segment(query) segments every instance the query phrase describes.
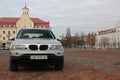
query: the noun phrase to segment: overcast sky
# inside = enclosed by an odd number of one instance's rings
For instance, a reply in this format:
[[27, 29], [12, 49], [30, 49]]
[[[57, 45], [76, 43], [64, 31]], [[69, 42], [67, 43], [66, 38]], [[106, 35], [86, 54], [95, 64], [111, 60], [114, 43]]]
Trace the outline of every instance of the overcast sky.
[[56, 35], [57, 37], [66, 34], [66, 31], [67, 27], [70, 27], [72, 35], [73, 34], [77, 32], [81, 33], [82, 31], [86, 33], [91, 32], [95, 32], [106, 29], [113, 28], [114, 28], [116, 24], [117, 24], [120, 19], [120, 0], [0, 0], [0, 17], [20, 17], [22, 13], [22, 11], [21, 9], [25, 6], [25, 2], [30, 11], [30, 17], [38, 17], [46, 21], [50, 21], [50, 26], [51, 24], [52, 29]]

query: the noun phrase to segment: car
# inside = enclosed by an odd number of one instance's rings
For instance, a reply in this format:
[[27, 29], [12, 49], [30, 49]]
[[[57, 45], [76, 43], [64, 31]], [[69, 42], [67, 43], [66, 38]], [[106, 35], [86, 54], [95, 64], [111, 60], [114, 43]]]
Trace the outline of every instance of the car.
[[17, 71], [19, 70], [19, 66], [30, 65], [30, 66], [35, 65], [43, 65], [41, 64], [54, 65], [56, 70], [62, 70], [64, 66], [64, 49], [60, 41], [57, 40], [53, 33], [50, 29], [37, 29], [33, 28], [35, 29], [22, 29], [20, 30], [15, 38], [11, 38], [11, 40], [14, 40], [12, 44], [11, 43], [10, 54], [10, 70], [13, 71]]

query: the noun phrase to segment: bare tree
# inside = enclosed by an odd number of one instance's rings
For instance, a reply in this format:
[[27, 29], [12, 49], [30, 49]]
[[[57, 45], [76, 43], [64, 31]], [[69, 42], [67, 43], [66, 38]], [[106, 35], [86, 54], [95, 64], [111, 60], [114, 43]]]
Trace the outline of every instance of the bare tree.
[[88, 33], [87, 38], [87, 43], [88, 47], [90, 47], [91, 41], [91, 35], [92, 34]]
[[76, 49], [78, 46], [78, 45], [79, 33], [76, 33], [74, 37], [74, 43]]
[[95, 44], [96, 34], [94, 33], [88, 33], [87, 37], [87, 41], [86, 42], [88, 46], [89, 47], [93, 47]]
[[97, 34], [93, 33], [91, 35], [91, 46], [93, 47], [95, 44], [96, 35]]

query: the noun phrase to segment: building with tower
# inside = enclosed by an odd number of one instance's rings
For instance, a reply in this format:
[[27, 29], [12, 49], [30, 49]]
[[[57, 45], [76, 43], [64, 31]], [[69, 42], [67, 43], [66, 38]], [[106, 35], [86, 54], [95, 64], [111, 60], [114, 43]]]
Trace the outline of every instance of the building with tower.
[[50, 28], [50, 24], [49, 21], [45, 21], [39, 18], [31, 18], [29, 15], [29, 7], [28, 9], [26, 5], [23, 9], [22, 7], [22, 13], [21, 17], [4, 17], [0, 18], [0, 45], [6, 46], [10, 44], [11, 42], [10, 40], [9, 42], [9, 37], [15, 37], [18, 31], [23, 28], [45, 28], [49, 29]]

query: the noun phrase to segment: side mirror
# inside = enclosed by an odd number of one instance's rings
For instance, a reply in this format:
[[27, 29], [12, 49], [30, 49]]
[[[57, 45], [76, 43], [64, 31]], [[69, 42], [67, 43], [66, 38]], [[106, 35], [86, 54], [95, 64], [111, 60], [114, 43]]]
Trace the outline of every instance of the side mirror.
[[58, 39], [56, 40], [61, 42], [61, 40], [57, 38]]
[[10, 42], [11, 41], [14, 41], [15, 39], [15, 37], [9, 37]]

